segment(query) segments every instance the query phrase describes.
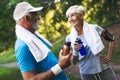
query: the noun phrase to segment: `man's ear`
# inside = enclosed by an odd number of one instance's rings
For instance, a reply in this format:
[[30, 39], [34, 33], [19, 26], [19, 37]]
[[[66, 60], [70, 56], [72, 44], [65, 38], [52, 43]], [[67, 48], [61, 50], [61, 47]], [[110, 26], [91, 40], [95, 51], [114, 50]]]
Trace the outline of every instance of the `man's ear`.
[[24, 15], [24, 19], [28, 21], [30, 21], [30, 19], [28, 15], [26, 15], [25, 17]]

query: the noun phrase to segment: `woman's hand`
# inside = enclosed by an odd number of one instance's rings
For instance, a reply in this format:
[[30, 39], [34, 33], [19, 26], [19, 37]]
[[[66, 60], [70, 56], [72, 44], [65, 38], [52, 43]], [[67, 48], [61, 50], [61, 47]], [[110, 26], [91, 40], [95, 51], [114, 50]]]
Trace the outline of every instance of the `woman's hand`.
[[100, 58], [101, 63], [105, 64], [111, 61], [111, 57], [107, 55], [101, 55]]
[[77, 43], [75, 43], [74, 46], [74, 50], [78, 51], [79, 50], [81, 49], [82, 45]]

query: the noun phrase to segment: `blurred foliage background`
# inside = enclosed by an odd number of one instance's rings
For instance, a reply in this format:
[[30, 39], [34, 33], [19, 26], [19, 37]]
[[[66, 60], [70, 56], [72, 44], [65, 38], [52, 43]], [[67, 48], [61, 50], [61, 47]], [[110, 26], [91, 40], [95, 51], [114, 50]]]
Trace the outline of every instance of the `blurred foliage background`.
[[67, 35], [70, 31], [71, 28], [67, 21], [67, 18], [65, 14], [67, 9], [71, 6], [74, 5], [82, 5], [85, 7], [86, 11], [85, 20], [88, 22], [95, 24], [97, 24], [105, 28], [109, 27], [108, 26], [113, 24], [117, 22], [120, 22], [120, 0], [1, 0], [0, 3], [0, 39], [0, 52], [3, 52], [1, 51], [6, 50], [12, 47], [14, 47], [15, 40], [16, 38], [14, 30], [15, 30], [15, 24], [16, 24], [14, 20], [13, 19], [13, 11], [15, 6], [18, 2], [25, 1], [29, 2], [34, 6], [42, 6], [45, 8], [39, 13], [41, 17], [40, 25], [40, 29], [37, 31], [42, 34], [46, 37], [46, 38], [52, 42], [53, 42], [60, 38], [64, 35]]
[[[69, 23], [68, 25], [66, 14], [66, 11], [70, 6], [75, 5], [82, 5], [85, 7], [86, 13], [85, 17], [84, 17], [86, 21], [95, 24], [97, 24], [103, 27], [103, 28], [107, 28], [113, 24], [120, 23], [120, 0], [0, 0], [0, 64], [11, 62], [15, 61], [14, 47], [15, 39], [16, 41], [15, 30], [15, 22], [13, 19], [13, 11], [15, 7], [15, 5], [19, 2], [26, 1], [30, 3], [34, 6], [43, 6], [44, 8], [43, 10], [39, 12], [40, 17], [41, 15], [40, 25], [40, 29], [37, 31], [40, 33], [50, 41], [53, 43], [54, 43], [53, 46], [52, 50], [55, 54], [56, 57], [58, 57], [58, 53], [62, 47], [64, 43], [65, 37], [70, 31], [71, 27]], [[21, 74], [18, 68], [10, 68], [0, 67], [0, 80], [22, 80]], [[120, 41], [118, 45], [117, 43], [117, 48], [115, 49], [115, 53], [113, 56], [112, 63], [117, 64], [119, 64], [120, 62], [119, 54], [120, 46]], [[69, 80], [80, 80], [80, 76], [74, 76], [73, 73], [70, 75], [67, 76], [71, 79]], [[115, 72], [120, 74], [120, 70], [116, 69]]]

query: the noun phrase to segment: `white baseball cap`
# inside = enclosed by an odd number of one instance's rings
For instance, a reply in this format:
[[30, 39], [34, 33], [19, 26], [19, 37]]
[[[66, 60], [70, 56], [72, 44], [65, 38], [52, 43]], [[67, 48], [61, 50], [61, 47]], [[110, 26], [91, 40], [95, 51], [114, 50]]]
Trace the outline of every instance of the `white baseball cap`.
[[34, 7], [30, 4], [27, 2], [21, 2], [17, 4], [14, 10], [13, 17], [15, 21], [18, 21], [19, 20], [28, 13], [31, 12], [35, 12], [39, 11], [43, 9], [43, 7]]

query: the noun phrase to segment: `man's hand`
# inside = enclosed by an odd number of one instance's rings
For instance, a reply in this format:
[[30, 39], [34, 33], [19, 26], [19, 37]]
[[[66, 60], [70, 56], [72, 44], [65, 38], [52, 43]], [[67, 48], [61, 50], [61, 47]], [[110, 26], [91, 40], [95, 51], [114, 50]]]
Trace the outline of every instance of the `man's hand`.
[[68, 55], [64, 56], [62, 54], [62, 49], [59, 53], [59, 63], [58, 63], [62, 69], [63, 69], [71, 65], [71, 58], [72, 54], [71, 51]]

